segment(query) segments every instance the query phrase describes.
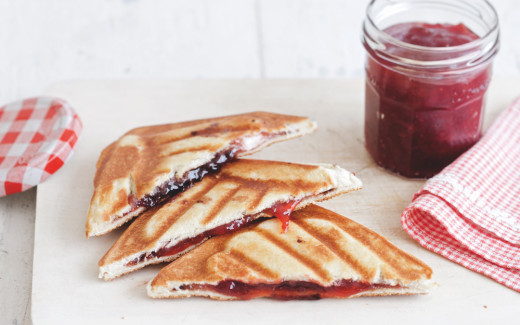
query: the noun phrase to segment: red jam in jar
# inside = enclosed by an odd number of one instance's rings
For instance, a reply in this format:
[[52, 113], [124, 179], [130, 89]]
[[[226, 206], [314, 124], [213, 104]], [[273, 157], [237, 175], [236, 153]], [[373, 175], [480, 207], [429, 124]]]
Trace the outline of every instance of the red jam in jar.
[[[468, 149], [480, 138], [485, 94], [491, 79], [491, 60], [498, 47], [498, 30], [494, 40], [484, 39], [463, 23], [448, 23], [402, 22], [378, 29], [372, 19], [366, 19], [364, 29], [364, 45], [367, 50], [365, 108], [365, 146], [377, 164], [389, 170], [408, 177], [430, 177], [434, 175]], [[488, 53], [482, 53], [481, 43], [488, 43]]]

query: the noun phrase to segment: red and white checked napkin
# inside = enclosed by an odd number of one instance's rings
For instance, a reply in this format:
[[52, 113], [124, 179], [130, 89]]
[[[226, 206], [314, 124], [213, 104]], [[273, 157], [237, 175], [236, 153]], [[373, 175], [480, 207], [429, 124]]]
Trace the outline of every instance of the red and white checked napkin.
[[38, 97], [12, 103], [0, 108], [0, 197], [26, 190], [42, 182], [59, 169], [71, 155], [82, 128], [81, 121], [72, 107], [66, 102], [56, 98]]
[[421, 190], [415, 194], [413, 201], [403, 213], [401, 221], [405, 230], [424, 247], [462, 265], [467, 268], [485, 275], [514, 290], [520, 292], [520, 98], [501, 114], [479, 142], [436, 176], [429, 180]]

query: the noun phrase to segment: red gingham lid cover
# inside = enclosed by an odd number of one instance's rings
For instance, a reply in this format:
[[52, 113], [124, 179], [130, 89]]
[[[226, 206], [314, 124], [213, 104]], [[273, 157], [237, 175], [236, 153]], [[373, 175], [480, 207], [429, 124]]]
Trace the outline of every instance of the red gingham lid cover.
[[71, 156], [75, 145], [81, 132], [82, 124], [75, 110], [66, 102], [60, 99], [47, 97], [36, 97], [12, 103], [0, 108], [0, 197], [26, 190], [42, 182], [59, 169]]

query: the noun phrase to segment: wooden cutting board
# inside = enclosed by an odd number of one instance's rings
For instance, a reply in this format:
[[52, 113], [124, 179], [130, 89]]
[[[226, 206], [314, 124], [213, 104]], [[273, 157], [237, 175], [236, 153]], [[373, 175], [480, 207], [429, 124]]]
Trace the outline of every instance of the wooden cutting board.
[[[50, 87], [45, 94], [65, 98], [75, 107], [83, 120], [84, 130], [73, 157], [62, 170], [38, 187], [33, 271], [32, 316], [34, 324], [108, 324], [173, 323], [177, 325], [194, 323], [221, 324], [261, 324], [271, 323], [300, 324], [355, 323], [359, 322], [412, 324], [449, 322], [454, 323], [508, 323], [518, 316], [519, 294], [485, 277], [464, 268], [422, 248], [404, 232], [400, 225], [400, 214], [425, 181], [406, 179], [389, 173], [375, 166], [364, 148], [363, 141], [364, 92], [362, 80], [308, 80], [216, 81], [84, 81], [64, 82]], [[328, 162], [337, 164], [356, 173], [364, 183], [364, 189], [321, 204], [380, 233], [401, 248], [421, 259], [431, 266], [439, 287], [430, 294], [423, 296], [365, 298], [346, 300], [295, 301], [285, 302], [261, 299], [251, 301], [219, 302], [198, 298], [179, 300], [153, 300], [146, 297], [145, 285], [157, 273], [161, 266], [150, 267], [109, 282], [97, 279], [97, 262], [122, 231], [98, 238], [86, 239], [84, 227], [86, 215], [93, 188], [92, 182], [97, 158], [104, 147], [128, 130], [138, 126], [173, 122], [246, 112], [260, 110], [308, 116], [318, 122], [318, 132], [302, 138], [274, 145], [250, 157], [308, 163]], [[496, 79], [489, 92], [485, 126], [520, 93], [520, 80]]]

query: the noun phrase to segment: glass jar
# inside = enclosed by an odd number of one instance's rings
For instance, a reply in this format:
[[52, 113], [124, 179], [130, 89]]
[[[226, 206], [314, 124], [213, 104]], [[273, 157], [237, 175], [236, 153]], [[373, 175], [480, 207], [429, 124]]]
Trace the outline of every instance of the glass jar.
[[368, 6], [363, 28], [362, 42], [366, 50], [365, 127], [365, 140], [367, 149], [378, 165], [408, 177], [432, 177], [480, 139], [485, 94], [491, 79], [491, 63], [499, 48], [499, 31], [497, 14], [492, 6], [485, 0], [372, 0]]

